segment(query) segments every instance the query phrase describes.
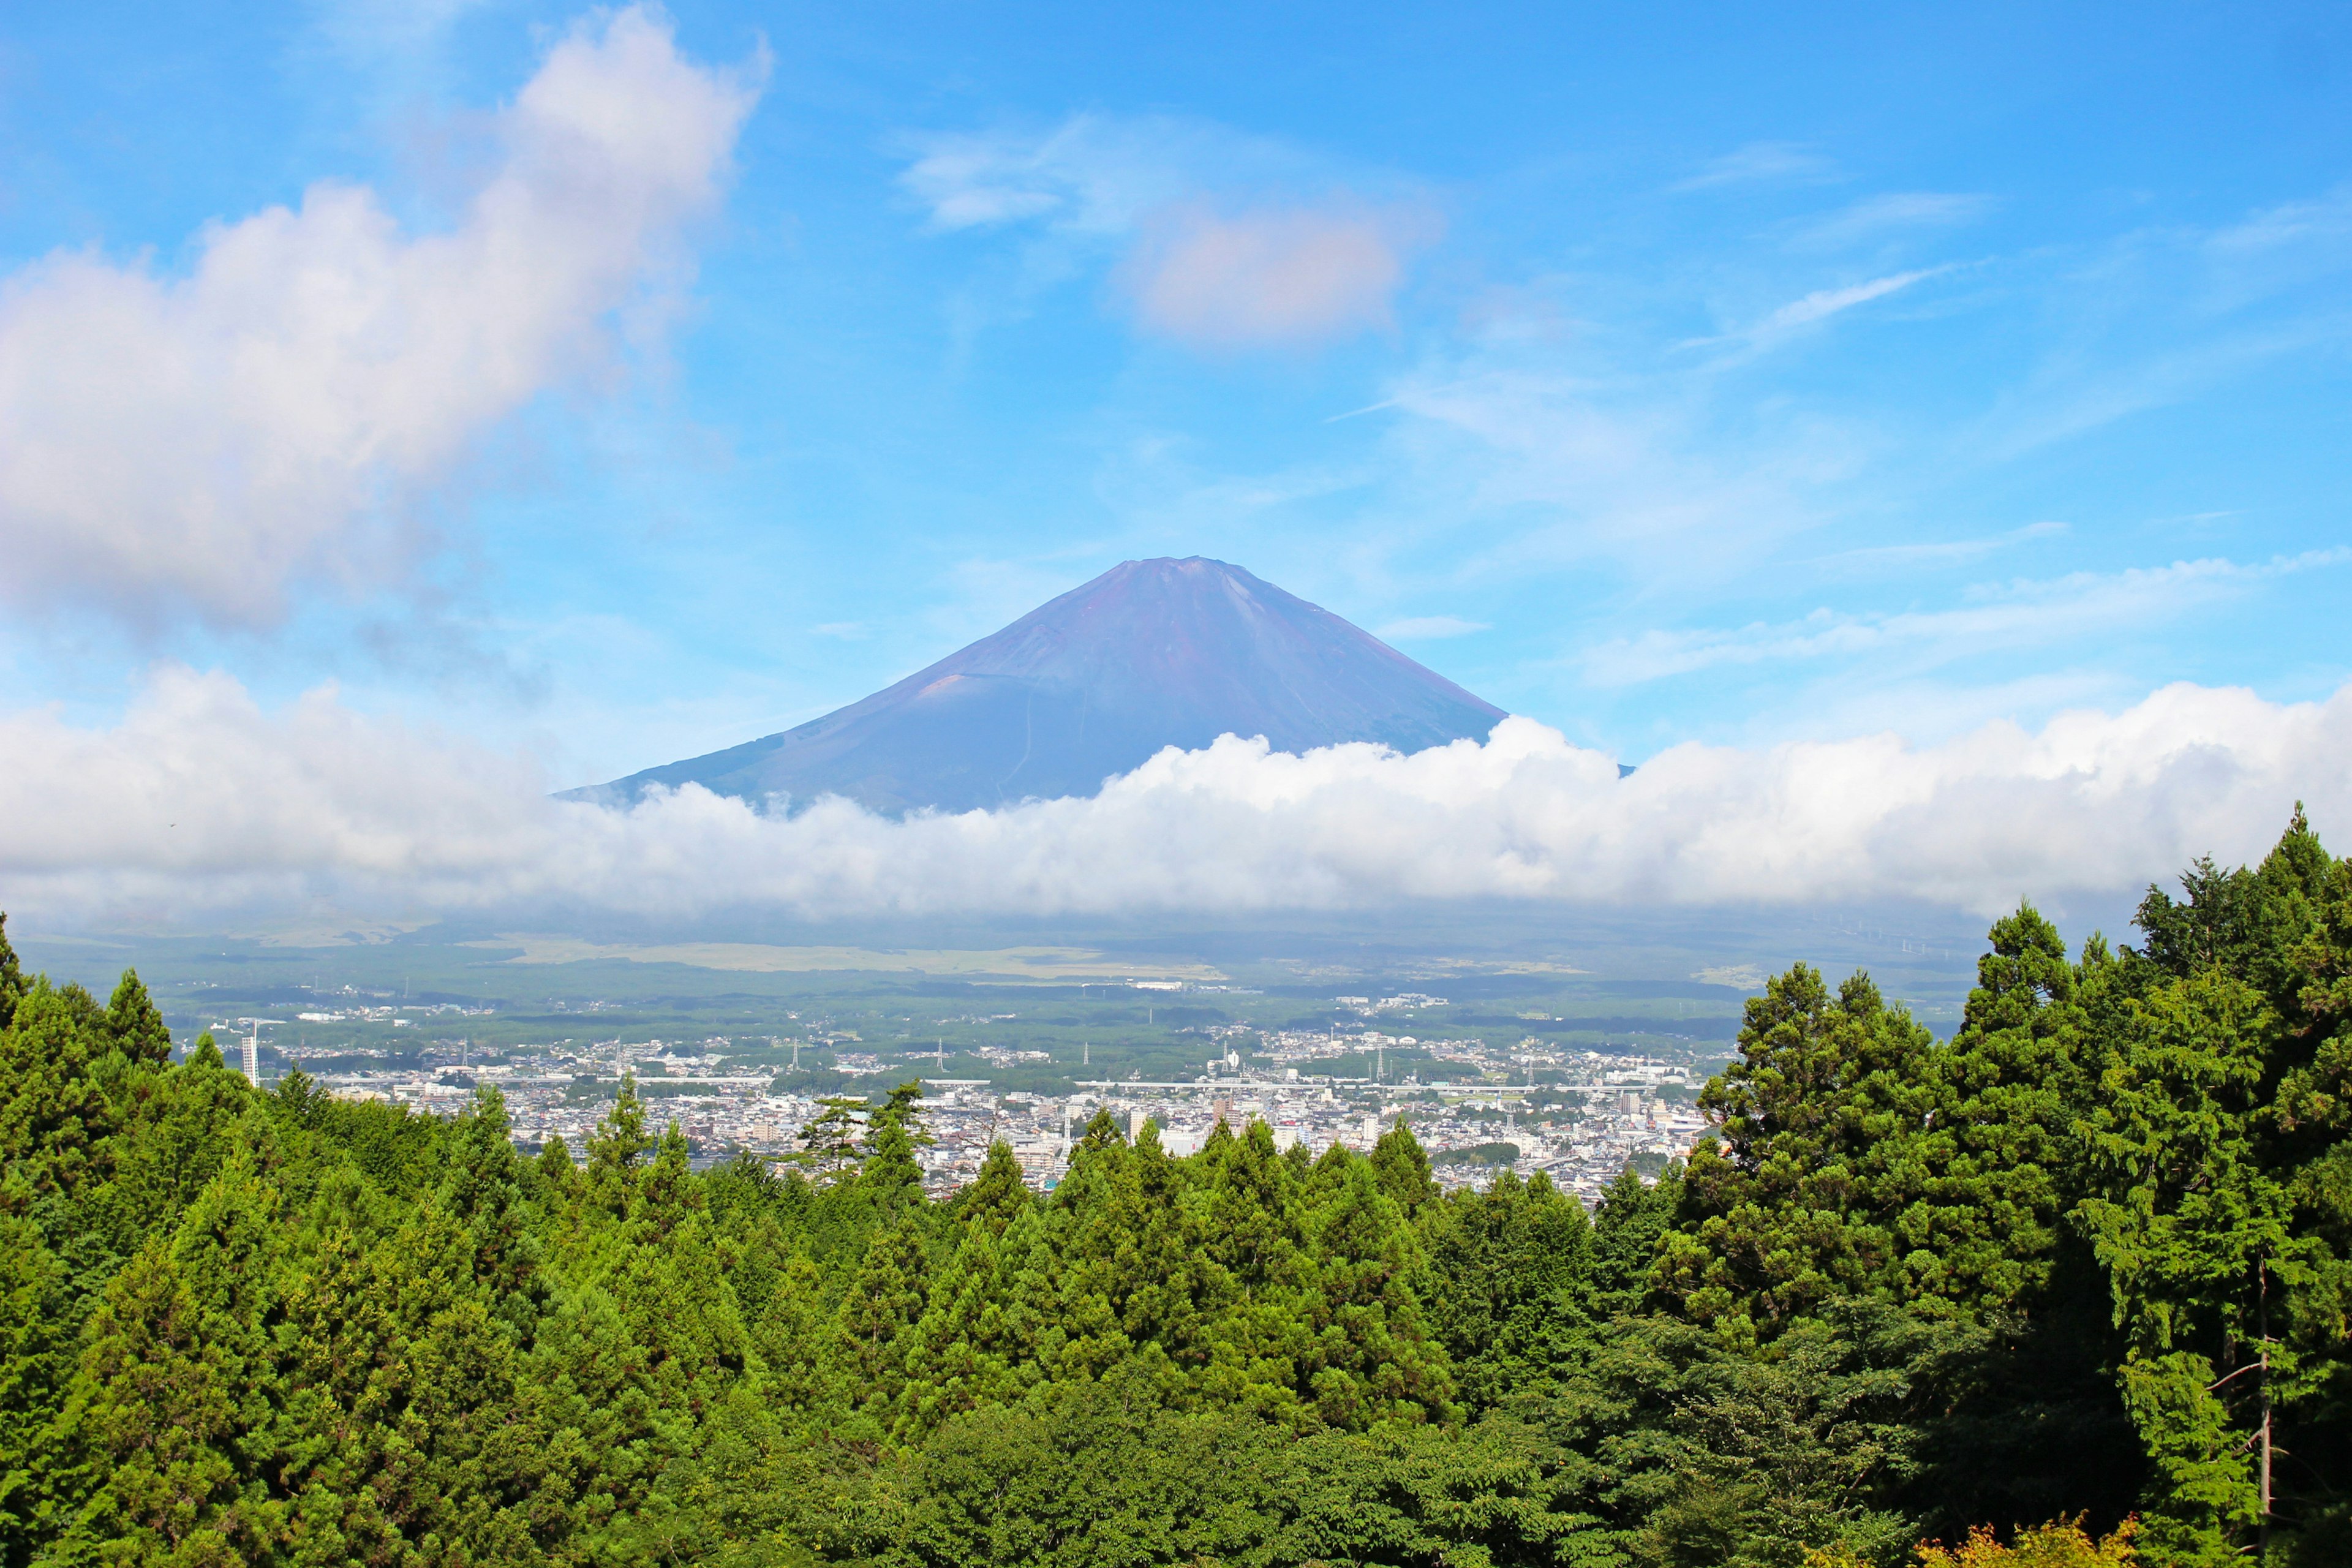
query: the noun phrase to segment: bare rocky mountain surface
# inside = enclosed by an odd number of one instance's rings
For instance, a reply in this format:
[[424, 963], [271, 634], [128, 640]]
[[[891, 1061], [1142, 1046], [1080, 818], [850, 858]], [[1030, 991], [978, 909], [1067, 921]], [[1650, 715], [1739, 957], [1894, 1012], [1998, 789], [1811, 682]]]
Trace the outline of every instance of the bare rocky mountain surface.
[[1296, 752], [1345, 742], [1377, 742], [1407, 752], [1488, 733], [1504, 712], [1328, 611], [1226, 563], [1194, 557], [1127, 562], [965, 648], [870, 697], [791, 730], [574, 792], [571, 797], [626, 805], [654, 786], [697, 783], [716, 793], [763, 802], [781, 796], [795, 805], [835, 794], [883, 812], [990, 808], [1028, 798], [1094, 795], [1108, 777], [1132, 770], [1163, 747], [1202, 748], [1223, 733], [1265, 737], [1276, 750]]

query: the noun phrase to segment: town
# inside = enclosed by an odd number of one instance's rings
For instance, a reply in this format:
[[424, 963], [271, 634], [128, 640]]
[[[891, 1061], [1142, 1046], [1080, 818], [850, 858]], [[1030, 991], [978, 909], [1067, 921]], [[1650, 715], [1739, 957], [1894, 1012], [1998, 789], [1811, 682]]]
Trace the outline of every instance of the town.
[[[1313, 1029], [1221, 1022], [1185, 1033], [1208, 1047], [1181, 1071], [1124, 1066], [1132, 1050], [1087, 1046], [1058, 1085], [1015, 1088], [1006, 1081], [1051, 1068], [1055, 1050], [1022, 1047], [1016, 1013], [941, 1020], [995, 1026], [1012, 1043], [872, 1046], [853, 1030], [783, 1018], [803, 1036], [578, 1040], [485, 1047], [464, 1036], [417, 1053], [340, 1045], [311, 1058], [308, 1069], [332, 1094], [454, 1115], [483, 1084], [500, 1089], [518, 1143], [531, 1151], [558, 1137], [577, 1152], [627, 1079], [660, 1125], [675, 1121], [703, 1164], [745, 1152], [786, 1170], [829, 1099], [865, 1100], [910, 1080], [921, 1085], [920, 1119], [931, 1141], [919, 1152], [931, 1187], [944, 1193], [972, 1178], [992, 1142], [1009, 1142], [1033, 1187], [1050, 1191], [1066, 1173], [1074, 1144], [1103, 1112], [1129, 1139], [1151, 1132], [1171, 1155], [1196, 1152], [1222, 1122], [1237, 1133], [1263, 1121], [1278, 1149], [1367, 1148], [1401, 1120], [1413, 1131], [1444, 1186], [1484, 1185], [1508, 1170], [1592, 1198], [1629, 1166], [1652, 1174], [1687, 1152], [1707, 1126], [1694, 1102], [1713, 1055], [1579, 1047], [1531, 1033], [1512, 1043], [1424, 1021], [1445, 1015], [1446, 998], [1412, 992], [1328, 998], [1327, 1026]], [[485, 1007], [353, 1005], [297, 1013], [296, 1024], [367, 1023], [403, 1033], [486, 1017]], [[257, 1078], [265, 1019], [215, 1024]], [[1128, 982], [1162, 1005], [1181, 1001], [1181, 984]], [[305, 1053], [282, 1041], [274, 1055], [299, 1066]]]

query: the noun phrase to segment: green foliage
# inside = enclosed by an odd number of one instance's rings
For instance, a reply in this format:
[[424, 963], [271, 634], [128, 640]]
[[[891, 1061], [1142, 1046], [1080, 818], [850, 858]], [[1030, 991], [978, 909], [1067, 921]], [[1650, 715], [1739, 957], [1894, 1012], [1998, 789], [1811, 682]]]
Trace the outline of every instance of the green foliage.
[[1629, 1168], [1591, 1212], [1539, 1176], [1444, 1194], [1402, 1121], [1369, 1152], [1278, 1151], [1264, 1124], [1222, 1128], [1190, 1158], [1097, 1115], [1051, 1196], [1034, 1194], [1004, 1144], [960, 1194], [925, 1193], [920, 1085], [824, 1105], [781, 1170], [741, 1153], [703, 1171], [625, 1079], [578, 1163], [560, 1139], [522, 1158], [495, 1089], [446, 1121], [332, 1098], [299, 1072], [259, 1095], [201, 1037], [177, 1065], [152, 999], [129, 973], [107, 1003], [20, 972], [0, 930], [0, 1563], [1577, 1564], [1586, 1568], [1799, 1568], [1799, 1564], [2212, 1563], [2260, 1551], [2294, 1568], [2343, 1561], [2352, 1530], [2352, 865], [2328, 859], [2300, 817], [2258, 868], [2192, 868], [2179, 897], [2150, 891], [2140, 948], [2067, 947], [2030, 906], [1996, 922], [1959, 1031], [1939, 1044], [1868, 981], [1793, 967], [1750, 1005], [1738, 1061], [1702, 1093], [1718, 1133], [1650, 1183]]
[[5, 934], [5, 912], [0, 910], [0, 1028], [6, 1028], [13, 1020], [16, 1008], [25, 991], [25, 979], [20, 963]]
[[1889, 1008], [1866, 976], [1856, 973], [1832, 994], [1819, 973], [1801, 963], [1748, 1004], [1741, 1059], [1703, 1090], [1698, 1103], [1721, 1128], [1721, 1144], [1703, 1143], [1692, 1157], [1682, 1184], [1682, 1229], [1660, 1261], [1657, 1282], [1694, 1318], [1738, 1334], [1770, 1333], [1845, 1295], [1866, 1292], [1901, 1300], [1937, 1292], [1946, 1285], [1927, 1199], [1935, 1173], [1937, 1089], [1932, 1037], [1900, 1008]]
[[113, 1045], [132, 1061], [160, 1066], [169, 1059], [171, 1040], [160, 1013], [133, 969], [125, 971], [108, 1005], [104, 1031]]

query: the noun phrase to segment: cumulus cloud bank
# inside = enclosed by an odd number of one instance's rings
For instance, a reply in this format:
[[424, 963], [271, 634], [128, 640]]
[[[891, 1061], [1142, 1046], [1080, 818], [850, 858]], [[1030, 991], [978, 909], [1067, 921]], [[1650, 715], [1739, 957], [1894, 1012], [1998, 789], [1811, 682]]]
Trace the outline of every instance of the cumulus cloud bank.
[[1918, 899], [1989, 912], [2027, 895], [2050, 903], [2126, 893], [2202, 854], [2256, 856], [2303, 797], [2322, 828], [2352, 822], [2352, 687], [2320, 703], [2275, 705], [2242, 689], [2169, 686], [2122, 713], [2069, 712], [2033, 733], [2002, 721], [1930, 748], [1885, 735], [1748, 750], [1685, 743], [1619, 780], [1613, 760], [1526, 718], [1508, 719], [1485, 744], [1465, 742], [1405, 757], [1365, 744], [1288, 756], [1230, 736], [1197, 752], [1165, 752], [1091, 797], [894, 822], [837, 800], [764, 813], [691, 786], [623, 812], [548, 799], [534, 763], [351, 711], [329, 688], [270, 713], [228, 677], [163, 669], [116, 728], [78, 730], [44, 710], [0, 720], [0, 907], [47, 919], [177, 915], [328, 897], [349, 908], [616, 910], [677, 917], [757, 907], [812, 916], [938, 912], [1072, 913], [1364, 908], [1413, 901], [1500, 898], [1602, 904], [1702, 904]]
[[310, 186], [297, 208], [278, 207], [205, 229], [184, 278], [85, 251], [54, 253], [0, 281], [0, 545], [11, 565], [0, 586], [33, 602], [64, 595], [139, 616], [192, 614], [217, 624], [266, 624], [279, 615], [289, 581], [315, 576], [367, 586], [404, 563], [405, 507], [462, 458], [486, 430], [549, 388], [593, 372], [608, 358], [613, 314], [672, 287], [683, 274], [680, 226], [714, 203], [757, 86], [748, 75], [701, 68], [682, 58], [659, 15], [634, 6], [566, 34], [496, 124], [499, 159], [447, 232], [407, 235], [369, 188], [329, 181]]

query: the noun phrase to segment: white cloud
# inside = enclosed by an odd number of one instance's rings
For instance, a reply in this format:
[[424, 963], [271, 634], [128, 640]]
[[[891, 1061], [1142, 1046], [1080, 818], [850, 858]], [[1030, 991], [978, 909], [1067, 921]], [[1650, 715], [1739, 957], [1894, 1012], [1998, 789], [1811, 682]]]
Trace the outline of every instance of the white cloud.
[[1243, 135], [1212, 123], [1170, 116], [1118, 117], [1081, 112], [1042, 132], [1008, 130], [926, 134], [908, 140], [914, 156], [898, 182], [929, 213], [929, 226], [942, 232], [1028, 224], [1100, 240], [1123, 241], [1152, 212], [1211, 188], [1255, 188], [1324, 176], [1314, 162], [1279, 142]]
[[1492, 737], [1403, 757], [1364, 744], [1290, 757], [1229, 737], [1199, 752], [1165, 752], [1094, 797], [897, 823], [835, 801], [779, 817], [690, 788], [623, 813], [546, 799], [530, 764], [348, 711], [328, 689], [269, 714], [226, 678], [164, 670], [116, 729], [77, 731], [43, 710], [0, 718], [0, 906], [44, 921], [147, 914], [167, 918], [329, 897], [348, 908], [613, 910], [673, 917], [760, 906], [807, 914], [1119, 912], [1359, 907], [1474, 898], [1695, 904], [1916, 898], [1986, 912], [2025, 895], [2053, 903], [2125, 893], [2207, 851], [2231, 859], [2257, 854], [2300, 796], [2323, 829], [2352, 834], [2352, 687], [2323, 703], [2273, 705], [2244, 690], [2169, 686], [2121, 713], [2063, 713], [2036, 734], [2002, 721], [1927, 748], [1889, 734], [1753, 750], [1681, 744], [1620, 781], [1612, 760], [1524, 718], [1507, 721]]
[[1882, 615], [1841, 614], [1821, 609], [1793, 623], [1685, 631], [1655, 630], [1603, 644], [1582, 659], [1587, 679], [1596, 685], [1627, 685], [1717, 667], [1840, 657], [1884, 656], [1898, 650], [1929, 650], [1927, 661], [1959, 653], [1977, 655], [1993, 647], [2047, 644], [2122, 626], [2155, 624], [2200, 604], [2230, 597], [2263, 580], [2352, 561], [2352, 548], [2337, 547], [2249, 565], [2211, 558], [2105, 574], [2078, 573], [2043, 581], [2021, 580], [1976, 589], [1969, 604], [1951, 609]]
[[1750, 337], [1774, 335], [1822, 321], [1858, 305], [1892, 294], [1943, 269], [1929, 268], [1885, 277], [1843, 288], [1816, 290], [1773, 311], [1748, 331]]
[[1796, 244], [1810, 248], [1835, 248], [1901, 230], [1949, 226], [1971, 220], [1990, 208], [1990, 199], [1975, 194], [1913, 192], [1884, 194], [1865, 198], [1827, 216], [1809, 222], [1796, 235]]
[[700, 68], [679, 56], [667, 21], [636, 6], [567, 33], [496, 123], [501, 158], [448, 232], [407, 235], [369, 188], [324, 181], [299, 202], [205, 228], [185, 277], [86, 252], [57, 252], [0, 282], [0, 546], [10, 561], [0, 588], [35, 605], [60, 596], [98, 602], [141, 621], [191, 614], [217, 624], [266, 625], [281, 614], [289, 585], [315, 578], [367, 587], [396, 575], [418, 544], [408, 525], [418, 496], [451, 473], [488, 430], [550, 388], [596, 377], [611, 361], [614, 313], [633, 311], [648, 325], [684, 275], [681, 226], [713, 205], [757, 85], [745, 75]]
[[1733, 184], [1822, 179], [1835, 173], [1832, 162], [1795, 142], [1760, 142], [1748, 144], [1703, 164], [1696, 173], [1668, 187], [1673, 191], [1685, 192]]
[[1426, 220], [1343, 205], [1321, 207], [1281, 207], [1225, 214], [1189, 205], [1156, 217], [1119, 271], [1143, 327], [1196, 347], [1217, 350], [1302, 344], [1393, 324], [1392, 300], [1403, 279], [1407, 256], [1430, 230]]
[[1949, 541], [1933, 541], [1856, 548], [1819, 558], [1812, 563], [1845, 574], [1957, 564], [1977, 560], [2017, 542], [2068, 532], [2067, 524], [2052, 519], [2025, 525], [1997, 536]]
[[1444, 639], [1465, 636], [1490, 629], [1488, 623], [1475, 622], [1450, 616], [1406, 617], [1376, 627], [1375, 635], [1386, 641]]
[[929, 227], [944, 232], [1028, 226], [1038, 234], [1028, 280], [1059, 279], [1085, 261], [1120, 252], [1118, 281], [1143, 330], [1209, 351], [1302, 344], [1387, 325], [1412, 253], [1435, 237], [1437, 220], [1418, 203], [1361, 200], [1324, 162], [1276, 141], [1244, 136], [1213, 124], [1164, 116], [1122, 118], [1080, 113], [1043, 134], [999, 131], [919, 137], [900, 185], [928, 210]]
[[1844, 311], [1896, 292], [1951, 268], [1946, 266], [1911, 270], [1839, 288], [1817, 289], [1780, 307], [1750, 325], [1718, 337], [1689, 340], [1683, 346], [1690, 348], [1734, 342], [1754, 349], [1772, 346]]
[[1833, 512], [1831, 492], [1866, 465], [1881, 440], [1871, 429], [1779, 401], [1750, 408], [1731, 404], [1713, 375], [1642, 376], [1598, 358], [1563, 365], [1535, 353], [1487, 348], [1391, 384], [1391, 457], [1405, 478], [1413, 511], [1444, 528], [1491, 528], [1498, 537], [1465, 574], [1510, 578], [1568, 563], [1612, 558], [1646, 581], [1667, 583], [1685, 595], [1738, 579], [1783, 540], [1816, 526]]
[[2059, 326], [2030, 374], [2005, 390], [1977, 423], [1972, 438], [1989, 457], [2004, 460], [2156, 409], [2189, 402], [2263, 368], [2315, 353], [2339, 354], [2352, 333], [2352, 317], [2341, 306], [2352, 258], [2352, 184], [2315, 198], [2278, 204], [2224, 226], [2136, 230], [2096, 247], [2059, 252], [2068, 268], [2052, 280], [2047, 313]]

